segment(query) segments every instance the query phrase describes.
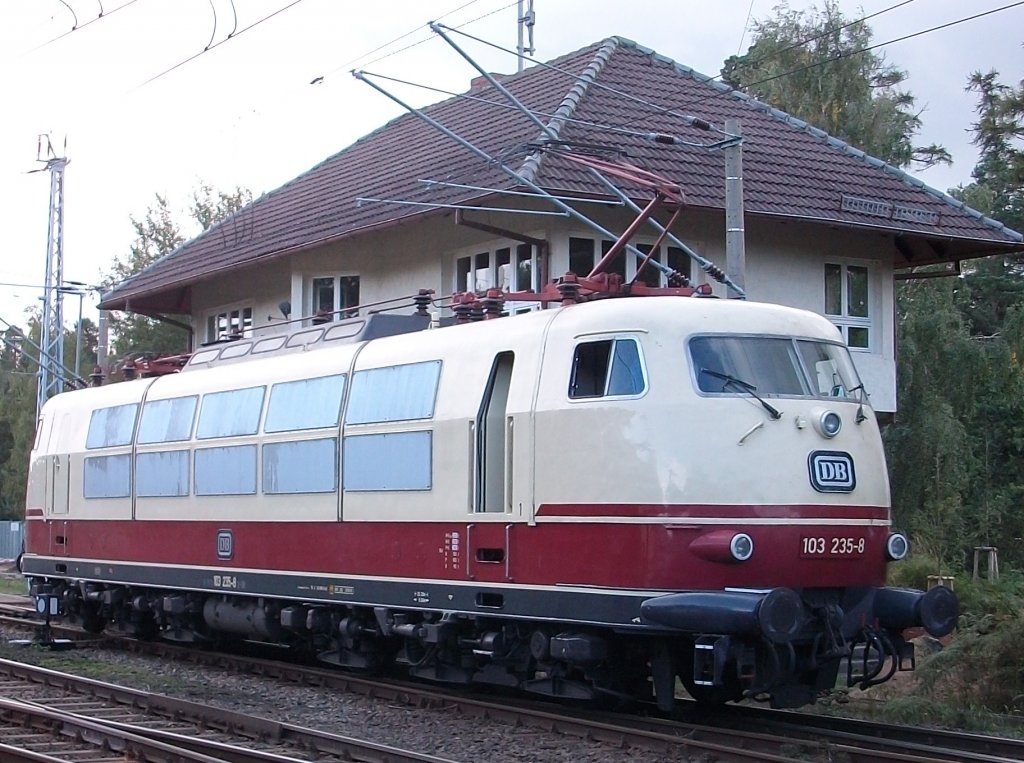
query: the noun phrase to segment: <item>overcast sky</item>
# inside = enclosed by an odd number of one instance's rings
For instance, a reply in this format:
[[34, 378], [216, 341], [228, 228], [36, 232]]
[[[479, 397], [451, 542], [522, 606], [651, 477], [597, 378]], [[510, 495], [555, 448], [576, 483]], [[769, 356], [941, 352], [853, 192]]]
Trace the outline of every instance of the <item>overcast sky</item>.
[[[1, 0], [0, 11], [0, 203], [0, 319], [23, 325], [26, 309], [39, 306], [45, 271], [50, 176], [36, 159], [37, 135], [46, 132], [69, 161], [65, 176], [64, 279], [96, 284], [117, 256], [125, 256], [133, 237], [129, 217], [142, 217], [158, 192], [168, 197], [184, 222], [190, 194], [202, 181], [222, 190], [242, 185], [256, 195], [273, 190], [400, 113], [398, 106], [351, 77], [349, 69], [363, 68], [453, 91], [465, 91], [475, 71], [424, 25], [435, 19], [507, 48], [515, 48], [517, 10], [515, 0], [391, 0], [373, 3], [321, 0]], [[871, 19], [875, 42], [884, 43], [1002, 6], [1016, 7], [883, 46], [888, 61], [910, 72], [906, 87], [916, 98], [925, 124], [917, 142], [944, 144], [953, 154], [954, 165], [917, 173], [926, 182], [941, 191], [968, 181], [977, 156], [969, 136], [976, 100], [963, 89], [970, 71], [996, 69], [1010, 85], [1024, 78], [1024, 4], [1003, 0], [915, 0]], [[775, 0], [536, 0], [535, 57], [544, 61], [612, 35], [622, 35], [708, 75], [717, 75], [724, 59], [747, 48], [749, 21], [771, 15]], [[515, 71], [514, 58], [470, 41], [459, 42], [490, 71]], [[898, 0], [838, 0], [850, 19], [900, 5]], [[439, 94], [402, 90], [403, 96], [420, 106], [440, 99]], [[65, 301], [65, 317], [77, 318], [77, 297]], [[94, 317], [95, 294], [85, 298], [86, 316]], [[164, 72], [213, 44], [210, 50], [170, 71]]]

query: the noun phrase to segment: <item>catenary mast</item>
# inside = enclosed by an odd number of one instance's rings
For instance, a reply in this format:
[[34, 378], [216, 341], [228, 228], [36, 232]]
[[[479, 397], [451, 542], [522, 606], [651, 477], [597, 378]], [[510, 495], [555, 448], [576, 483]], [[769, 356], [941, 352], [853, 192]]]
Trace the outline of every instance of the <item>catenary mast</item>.
[[37, 152], [38, 161], [45, 162], [46, 168], [50, 173], [50, 190], [46, 264], [40, 326], [40, 353], [38, 373], [36, 417], [37, 421], [43, 405], [48, 398], [62, 391], [64, 382], [63, 354], [63, 294], [61, 290], [63, 283], [64, 174], [68, 161], [65, 157], [56, 155], [48, 136], [40, 136]]

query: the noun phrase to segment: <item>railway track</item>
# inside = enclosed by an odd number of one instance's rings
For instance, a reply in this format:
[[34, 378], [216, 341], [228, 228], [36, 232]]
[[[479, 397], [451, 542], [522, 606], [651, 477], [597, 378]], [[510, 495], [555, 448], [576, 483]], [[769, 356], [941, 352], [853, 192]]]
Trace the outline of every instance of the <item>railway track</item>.
[[463, 715], [597, 741], [611, 746], [699, 756], [717, 761], [772, 761], [791, 760], [898, 761], [928, 763], [943, 761], [966, 761], [978, 763], [1003, 763], [1024, 761], [1024, 741], [938, 730], [907, 727], [734, 705], [712, 710], [689, 706], [674, 721], [572, 709], [509, 698], [500, 702], [403, 682], [383, 681], [320, 668], [243, 655], [205, 652], [165, 644], [127, 640], [118, 644], [140, 652], [215, 667], [366, 696], [420, 707], [454, 709]]
[[24, 761], [50, 760], [101, 761], [183, 761], [249, 763], [292, 763], [296, 761], [365, 761], [372, 763], [446, 763], [447, 759], [243, 714], [8, 660], [0, 662], [0, 718], [0, 759]]

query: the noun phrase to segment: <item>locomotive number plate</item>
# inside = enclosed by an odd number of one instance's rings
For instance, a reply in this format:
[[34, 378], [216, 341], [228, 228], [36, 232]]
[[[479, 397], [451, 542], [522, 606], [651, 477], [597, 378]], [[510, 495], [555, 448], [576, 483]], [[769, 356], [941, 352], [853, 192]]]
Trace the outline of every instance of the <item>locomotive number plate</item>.
[[853, 537], [849, 536], [828, 538], [820, 537], [802, 537], [801, 542], [800, 556], [807, 558], [823, 558], [838, 557], [845, 558], [862, 556], [866, 548], [866, 541], [864, 537]]

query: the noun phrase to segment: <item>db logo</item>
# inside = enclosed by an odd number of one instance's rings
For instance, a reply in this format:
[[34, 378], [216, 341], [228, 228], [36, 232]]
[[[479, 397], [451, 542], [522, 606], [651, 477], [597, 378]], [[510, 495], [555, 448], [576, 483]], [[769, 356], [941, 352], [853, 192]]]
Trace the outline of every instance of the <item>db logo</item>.
[[815, 490], [822, 492], [851, 492], [855, 487], [856, 483], [854, 465], [852, 458], [848, 453], [836, 451], [815, 451], [810, 454], [808, 462], [811, 483]]
[[229, 530], [222, 530], [218, 532], [216, 545], [217, 549], [217, 555], [219, 559], [230, 560], [233, 555], [233, 533]]

